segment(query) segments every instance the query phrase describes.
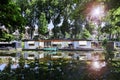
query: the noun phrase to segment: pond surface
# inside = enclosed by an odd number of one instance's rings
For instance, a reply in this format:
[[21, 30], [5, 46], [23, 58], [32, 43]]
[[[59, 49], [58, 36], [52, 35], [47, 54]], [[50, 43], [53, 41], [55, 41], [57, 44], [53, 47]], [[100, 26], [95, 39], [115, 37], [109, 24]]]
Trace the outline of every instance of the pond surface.
[[[5, 62], [9, 59], [7, 58], [16, 58], [14, 59], [19, 58], [22, 56], [24, 59], [36, 59], [34, 58], [41, 59], [47, 57], [45, 56], [50, 56], [52, 58], [64, 58], [71, 59], [86, 60], [92, 60], [92, 59], [95, 54], [99, 55], [99, 59], [101, 60], [105, 60], [105, 53], [104, 55], [103, 51], [11, 51], [13, 52], [9, 51], [0, 51], [0, 64], [1, 62]], [[113, 59], [120, 60], [120, 52], [114, 52], [114, 54]]]
[[100, 55], [100, 59], [104, 59], [104, 55], [102, 51], [16, 51], [12, 52], [8, 51], [0, 51], [0, 58], [2, 59], [11, 57], [12, 58], [20, 58], [22, 55], [24, 59], [32, 59], [37, 58], [38, 59], [45, 58], [47, 56], [51, 56], [51, 58], [63, 58], [74, 59], [78, 58], [80, 60], [91, 60], [94, 53], [95, 54], [96, 53]]
[[[10, 78], [16, 80], [119, 80], [120, 72], [120, 63], [119, 61], [115, 62], [114, 61], [109, 64], [104, 61], [104, 55], [102, 51], [56, 51], [58, 52], [50, 51], [17, 51], [13, 52], [5, 51], [1, 51], [0, 54], [0, 60], [1, 64], [0, 65], [0, 70], [3, 72], [0, 72], [0, 77], [2, 77], [0, 80], [9, 80], [5, 78]], [[8, 67], [10, 66], [8, 66], [9, 58], [13, 59], [12, 60], [11, 67], [10, 65], [11, 69], [10, 72]], [[119, 52], [115, 52], [116, 56], [115, 54], [114, 59], [119, 58]], [[20, 59], [20, 56], [23, 56], [23, 60]], [[35, 60], [42, 59], [44, 60], [37, 61]], [[51, 59], [43, 59], [46, 58], [46, 57]], [[20, 61], [21, 61], [19, 64], [17, 63]], [[29, 63], [28, 61], [33, 61]], [[6, 67], [7, 65], [7, 69]], [[102, 61], [99, 61], [100, 60]]]

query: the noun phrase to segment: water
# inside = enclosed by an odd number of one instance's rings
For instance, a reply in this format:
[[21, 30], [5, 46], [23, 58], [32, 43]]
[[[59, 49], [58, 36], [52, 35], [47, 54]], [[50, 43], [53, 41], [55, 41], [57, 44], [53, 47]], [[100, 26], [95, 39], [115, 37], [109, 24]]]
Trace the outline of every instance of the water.
[[[90, 60], [94, 57], [92, 56], [97, 53], [98, 55], [99, 53], [100, 59], [100, 60], [104, 60], [105, 58], [105, 54], [104, 56], [103, 51], [13, 51], [15, 52], [11, 51], [13, 52], [7, 51], [0, 51], [0, 63], [8, 62], [8, 58], [13, 58], [14, 61], [14, 58], [20, 58], [21, 56], [25, 59], [36, 59], [34, 58], [40, 59], [45, 58], [47, 56], [51, 56], [51, 58], [66, 58], [71, 59], [86, 60]], [[113, 59], [119, 60], [120, 58], [120, 52], [114, 52], [114, 56]]]
[[[104, 62], [105, 57], [102, 51], [59, 51], [55, 52], [51, 51], [14, 51], [16, 52], [1, 51], [0, 63], [0, 70], [3, 70], [11, 57], [12, 61], [11, 69], [19, 68], [21, 72], [17, 72], [17, 75], [15, 70], [15, 73], [14, 70], [12, 72], [6, 71], [5, 70], [3, 74], [0, 74], [0, 76], [4, 76], [0, 80], [7, 80], [4, 78], [8, 77], [6, 75], [10, 74], [11, 79], [13, 78], [17, 80], [22, 80], [23, 76], [26, 80], [31, 80], [29, 79], [36, 80], [40, 80], [38, 79], [45, 80], [119, 80], [120, 72], [120, 62], [113, 62], [109, 67], [108, 63]], [[21, 56], [23, 56], [23, 58], [25, 61], [22, 69], [20, 68], [19, 67], [18, 63]], [[116, 56], [118, 59], [116, 60], [119, 60], [119, 52], [115, 52], [114, 58], [116, 59]], [[41, 59], [39, 63], [34, 60], [36, 58], [37, 58]], [[47, 60], [43, 58], [47, 58], [45, 57], [54, 58], [53, 60], [49, 59]], [[12, 74], [17, 76], [21, 79], [17, 79], [19, 78], [11, 75]], [[34, 61], [30, 63], [28, 61]], [[60, 59], [64, 58], [65, 60]], [[98, 60], [102, 60], [101, 62]], [[9, 74], [6, 74], [4, 73], [8, 73]], [[26, 71], [28, 72], [23, 72]], [[43, 61], [44, 60], [46, 61]]]

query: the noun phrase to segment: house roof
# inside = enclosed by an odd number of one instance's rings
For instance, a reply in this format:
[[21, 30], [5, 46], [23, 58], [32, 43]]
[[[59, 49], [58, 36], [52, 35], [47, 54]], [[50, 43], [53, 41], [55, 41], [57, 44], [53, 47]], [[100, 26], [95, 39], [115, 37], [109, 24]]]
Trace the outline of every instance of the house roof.
[[22, 40], [25, 41], [37, 41], [44, 42], [48, 42], [52, 41], [55, 42], [68, 41], [93, 41], [91, 40], [79, 39], [43, 39], [39, 40]]

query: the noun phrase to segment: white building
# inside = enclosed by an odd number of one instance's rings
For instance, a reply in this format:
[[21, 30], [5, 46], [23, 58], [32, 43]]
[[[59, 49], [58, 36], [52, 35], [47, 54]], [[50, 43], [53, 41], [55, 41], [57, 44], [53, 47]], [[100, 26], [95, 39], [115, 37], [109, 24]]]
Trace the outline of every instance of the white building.
[[40, 40], [36, 41], [30, 40], [25, 40], [24, 43], [24, 49], [41, 49], [47, 47], [56, 47], [60, 49], [87, 49], [92, 48], [91, 41], [79, 40]]

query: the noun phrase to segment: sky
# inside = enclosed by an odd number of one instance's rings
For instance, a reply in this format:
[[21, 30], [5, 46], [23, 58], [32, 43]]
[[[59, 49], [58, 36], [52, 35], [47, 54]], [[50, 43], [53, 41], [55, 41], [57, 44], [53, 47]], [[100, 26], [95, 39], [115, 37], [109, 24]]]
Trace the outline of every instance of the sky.
[[54, 29], [54, 26], [51, 20], [49, 25], [48, 23], [48, 28], [50, 31], [53, 27]]
[[[52, 19], [48, 25], [48, 29], [51, 30], [55, 27], [54, 26], [52, 22]], [[61, 19], [61, 23], [57, 25], [60, 26], [61, 26], [63, 22], [63, 19]], [[36, 24], [35, 26], [36, 30], [38, 27]]]

